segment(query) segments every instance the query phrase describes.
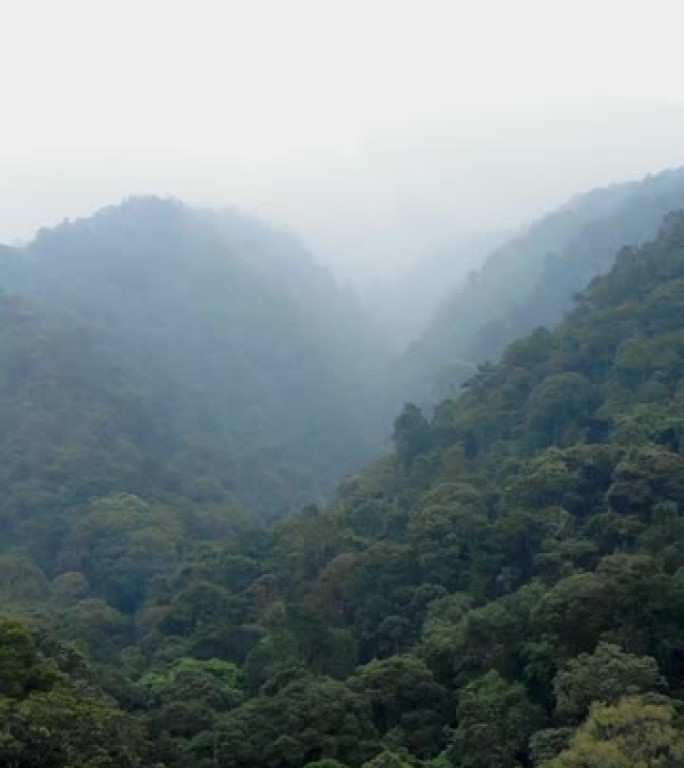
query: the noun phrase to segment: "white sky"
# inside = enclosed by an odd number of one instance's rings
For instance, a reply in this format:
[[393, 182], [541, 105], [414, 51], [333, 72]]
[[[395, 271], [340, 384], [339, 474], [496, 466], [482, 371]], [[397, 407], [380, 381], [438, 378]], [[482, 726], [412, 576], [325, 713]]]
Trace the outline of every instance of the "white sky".
[[295, 228], [342, 274], [370, 276], [446, 242], [461, 230], [507, 228], [547, 210], [575, 192], [684, 163], [684, 6], [681, 2], [613, 0], [231, 0], [0, 0], [0, 240], [29, 236], [38, 226], [77, 216], [133, 193], [171, 194], [200, 204], [234, 205]]

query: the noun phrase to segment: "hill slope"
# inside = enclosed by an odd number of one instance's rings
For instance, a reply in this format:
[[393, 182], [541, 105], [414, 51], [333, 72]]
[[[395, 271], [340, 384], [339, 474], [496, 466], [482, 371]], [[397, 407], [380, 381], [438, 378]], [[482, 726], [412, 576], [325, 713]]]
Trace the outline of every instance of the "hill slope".
[[[552, 332], [542, 329], [508, 347], [498, 365], [483, 365], [458, 399], [441, 402], [430, 420], [409, 404], [395, 422], [395, 453], [345, 482], [326, 513], [310, 507], [265, 529], [211, 529], [209, 511], [188, 500], [145, 501], [131, 494], [111, 494], [54, 523], [51, 567], [13, 552], [0, 557], [0, 601], [49, 631], [50, 644], [37, 628], [31, 641], [23, 628], [0, 623], [4, 700], [11, 736], [56, 719], [85, 677], [89, 682], [87, 722], [101, 725], [85, 740], [71, 720], [58, 732], [75, 755], [106, 742], [107, 721], [138, 729], [126, 762], [120, 758], [121, 736], [110, 736], [113, 757], [98, 764], [250, 768], [265, 762], [274, 768], [486, 768], [596, 766], [611, 765], [680, 766], [684, 753], [680, 716], [684, 693], [684, 214], [670, 216], [656, 240], [640, 248], [622, 249], [610, 274], [594, 279], [567, 319]], [[34, 740], [0, 743], [23, 766], [56, 729], [43, 726]], [[65, 641], [78, 641], [79, 664]], [[104, 714], [102, 690], [115, 698]], [[56, 667], [64, 670], [61, 682], [47, 674]]]
[[[649, 744], [658, 742], [670, 765], [676, 765], [684, 747], [674, 710], [684, 694], [683, 546], [684, 462], [682, 381], [684, 374], [684, 216], [671, 218], [654, 244], [621, 252], [612, 273], [593, 282], [568, 320], [553, 333], [542, 331], [509, 346], [500, 365], [483, 368], [459, 400], [442, 402], [431, 421], [410, 405], [396, 421], [396, 455], [344, 484], [328, 516], [310, 510], [275, 527], [267, 550], [260, 549], [261, 574], [242, 594], [259, 612], [265, 633], [242, 663], [248, 701], [219, 719], [220, 756], [234, 766], [248, 766], [265, 753], [275, 766], [304, 766], [326, 756], [351, 766], [461, 766], [594, 765], [581, 759], [582, 753], [619, 755], [625, 766], [640, 756], [650, 768]], [[162, 599], [167, 630], [182, 631], [189, 642], [199, 643], [206, 629], [181, 628], [180, 603]], [[602, 719], [623, 722], [623, 731], [600, 730]], [[235, 582], [216, 577], [213, 589], [234, 588]], [[623, 732], [640, 734], [632, 745], [619, 741]]]
[[515, 338], [540, 326], [553, 326], [572, 305], [573, 296], [595, 276], [606, 272], [612, 264], [616, 251], [625, 244], [637, 245], [654, 236], [665, 213], [684, 207], [684, 169], [668, 171], [637, 181], [595, 190], [574, 199], [556, 211], [541, 219], [490, 256], [483, 267], [472, 274], [467, 282], [443, 302], [421, 338], [409, 349], [399, 367], [413, 398], [433, 401], [460, 384], [477, 363], [494, 358]]
[[92, 217], [40, 232], [35, 241], [20, 250], [6, 250], [0, 262], [0, 288], [29, 298], [32, 302], [68, 315], [95, 337], [113, 365], [123, 372], [176, 444], [164, 447], [165, 454], [182, 453], [189, 443], [202, 444], [221, 468], [220, 482], [256, 509], [275, 511], [318, 497], [329, 490], [344, 473], [377, 450], [381, 437], [381, 414], [376, 414], [383, 352], [351, 296], [341, 293], [327, 273], [316, 265], [295, 238], [232, 212], [195, 211], [173, 201], [142, 197], [102, 211]]
[[[166, 446], [157, 422], [138, 424], [139, 413], [150, 413], [145, 400], [110, 363], [111, 339], [101, 349], [75, 321], [31, 307], [15, 297], [3, 299], [0, 350], [4, 359], [0, 416], [13, 434], [12, 415], [19, 411], [28, 447], [53, 445], [32, 463], [31, 454], [11, 456], [12, 439], [2, 444], [13, 493], [38, 480], [50, 490], [2, 509], [3, 524], [12, 526], [0, 554], [0, 607], [28, 621], [0, 620], [0, 709], [3, 717], [0, 762], [28, 768], [168, 766], [172, 768], [253, 768], [530, 768], [678, 767], [684, 758], [684, 393], [684, 214], [668, 216], [656, 240], [641, 247], [621, 249], [609, 274], [593, 279], [566, 320], [552, 331], [540, 330], [509, 345], [498, 364], [483, 364], [458, 399], [444, 400], [429, 419], [414, 405], [407, 405], [395, 422], [395, 452], [344, 482], [327, 511], [310, 506], [267, 527], [251, 527], [214, 487], [184, 488], [165, 461], [149, 462], [143, 473], [135, 456], [149, 436]], [[104, 481], [91, 489], [69, 481], [81, 473]], [[101, 476], [86, 465], [106, 452]], [[39, 415], [36, 432], [21, 410]]]

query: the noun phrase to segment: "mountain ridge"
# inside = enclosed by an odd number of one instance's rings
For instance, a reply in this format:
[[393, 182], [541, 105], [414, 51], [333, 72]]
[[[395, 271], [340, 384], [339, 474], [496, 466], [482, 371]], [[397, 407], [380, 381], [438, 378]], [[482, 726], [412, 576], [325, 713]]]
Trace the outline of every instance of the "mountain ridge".
[[595, 276], [608, 270], [616, 253], [622, 245], [637, 245], [655, 235], [663, 216], [673, 210], [684, 207], [684, 167], [650, 175], [642, 179], [592, 190], [576, 196], [547, 215], [541, 217], [490, 255], [483, 265], [438, 308], [422, 336], [397, 362], [396, 370], [410, 396], [423, 402], [433, 402], [458, 387], [480, 362], [497, 357], [514, 338], [539, 326], [553, 326], [571, 308], [573, 295]]
[[[152, 404], [155, 390], [165, 393], [157, 402], [174, 401], [175, 408], [166, 408], [165, 417], [178, 430], [194, 433], [202, 423], [203, 440], [218, 441], [245, 460], [243, 480], [236, 479], [236, 491], [258, 508], [315, 499], [330, 490], [336, 479], [383, 438], [379, 420], [370, 417], [381, 375], [383, 349], [349, 296], [339, 291], [328, 271], [317, 265], [296, 239], [239, 214], [197, 212], [177, 201], [146, 197], [109, 207], [89, 217], [38, 232], [37, 238], [22, 249], [9, 249], [0, 263], [0, 287], [74, 316], [104, 341], [117, 365], [124, 367]], [[256, 466], [267, 454], [286, 473], [281, 480]], [[330, 441], [322, 445], [314, 435], [315, 424], [329, 423]], [[286, 454], [298, 455], [313, 470], [308, 480]]]

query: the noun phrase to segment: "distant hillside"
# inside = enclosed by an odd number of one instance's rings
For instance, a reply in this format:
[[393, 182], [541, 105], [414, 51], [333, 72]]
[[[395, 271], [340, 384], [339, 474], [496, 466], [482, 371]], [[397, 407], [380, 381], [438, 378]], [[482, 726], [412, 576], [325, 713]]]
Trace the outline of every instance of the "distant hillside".
[[464, 284], [470, 272], [481, 265], [484, 258], [496, 247], [507, 239], [503, 233], [481, 232], [459, 237], [438, 249], [422, 253], [411, 268], [396, 275], [390, 267], [384, 279], [367, 284], [361, 290], [361, 296], [370, 314], [380, 325], [397, 350], [403, 349], [423, 332], [435, 311], [457, 286]]
[[516, 337], [537, 327], [557, 323], [572, 305], [573, 296], [593, 277], [609, 269], [619, 248], [626, 244], [638, 245], [653, 236], [666, 213], [684, 207], [684, 168], [665, 172], [640, 180], [595, 190], [577, 197], [531, 226], [492, 254], [481, 268], [443, 302], [422, 336], [407, 352], [398, 367], [398, 375], [404, 383], [407, 396], [431, 402], [453, 390], [473, 371], [476, 364], [496, 356]]
[[295, 237], [233, 212], [194, 211], [178, 202], [138, 197], [84, 219], [39, 232], [35, 240], [22, 249], [4, 249], [0, 257], [0, 289], [21, 296], [50, 313], [66, 314], [74, 326], [87, 329], [111, 367], [137, 392], [144, 413], [163, 426], [167, 437], [161, 442], [149, 439], [153, 453], [189, 472], [186, 453], [190, 450], [205, 463], [200, 474], [206, 473], [247, 504], [270, 513], [321, 497], [346, 473], [372, 455], [381, 439], [383, 418], [376, 401], [382, 388], [383, 351], [353, 297], [339, 291], [329, 274], [315, 263]]

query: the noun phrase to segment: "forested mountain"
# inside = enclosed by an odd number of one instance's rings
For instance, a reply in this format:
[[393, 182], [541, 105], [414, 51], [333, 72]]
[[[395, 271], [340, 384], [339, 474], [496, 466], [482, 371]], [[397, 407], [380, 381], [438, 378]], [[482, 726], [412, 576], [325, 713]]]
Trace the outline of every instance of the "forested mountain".
[[550, 326], [559, 321], [572, 304], [574, 295], [596, 275], [605, 273], [612, 264], [616, 251], [625, 244], [638, 245], [655, 234], [664, 215], [684, 207], [684, 168], [649, 176], [640, 181], [618, 184], [579, 196], [534, 224], [491, 254], [482, 268], [472, 273], [464, 285], [457, 287], [438, 309], [422, 336], [399, 361], [397, 372], [407, 393], [418, 400], [434, 402], [460, 385], [480, 362], [495, 358], [518, 336], [541, 326]]
[[[316, 265], [295, 237], [233, 212], [196, 211], [172, 200], [136, 198], [83, 219], [41, 232], [24, 249], [5, 249], [0, 256], [0, 288], [39, 308], [48, 334], [50, 312], [66, 316], [72, 325], [91, 339], [120, 381], [109, 381], [112, 391], [134, 390], [142, 418], [158, 425], [159, 432], [143, 430], [145, 459], [165, 461], [184, 476], [203, 476], [220, 491], [229, 491], [256, 510], [280, 511], [328, 493], [345, 473], [360, 465], [379, 449], [386, 420], [379, 405], [384, 349], [352, 296], [339, 291], [328, 272]], [[63, 386], [64, 403], [59, 403], [58, 381], [51, 384], [57, 410], [68, 407], [74, 392]], [[82, 362], [73, 357], [60, 363], [65, 367]], [[89, 365], [79, 371], [86, 387]], [[8, 331], [20, 336], [21, 324]]]
[[[23, 618], [0, 621], [0, 706], [3, 718], [0, 763], [19, 768], [153, 766], [188, 768], [422, 768], [680, 768], [684, 755], [684, 214], [670, 215], [653, 243], [621, 250], [610, 273], [592, 280], [565, 321], [553, 330], [539, 330], [507, 347], [499, 363], [482, 365], [458, 398], [442, 401], [430, 417], [408, 404], [395, 421], [394, 453], [345, 481], [327, 509], [310, 506], [265, 528], [225, 519], [221, 499], [202, 505], [185, 496], [152, 498], [143, 483], [127, 493], [109, 491], [45, 521], [45, 546], [38, 553], [19, 540], [0, 557], [0, 592], [5, 610]], [[67, 320], [57, 336], [44, 337], [41, 315], [30, 316], [31, 336], [56, 349], [72, 337]], [[136, 397], [118, 439], [135, 445]], [[103, 396], [120, 386], [102, 367]], [[94, 366], [100, 365], [98, 348], [83, 346]], [[27, 311], [12, 298], [5, 311], [21, 315]]]

